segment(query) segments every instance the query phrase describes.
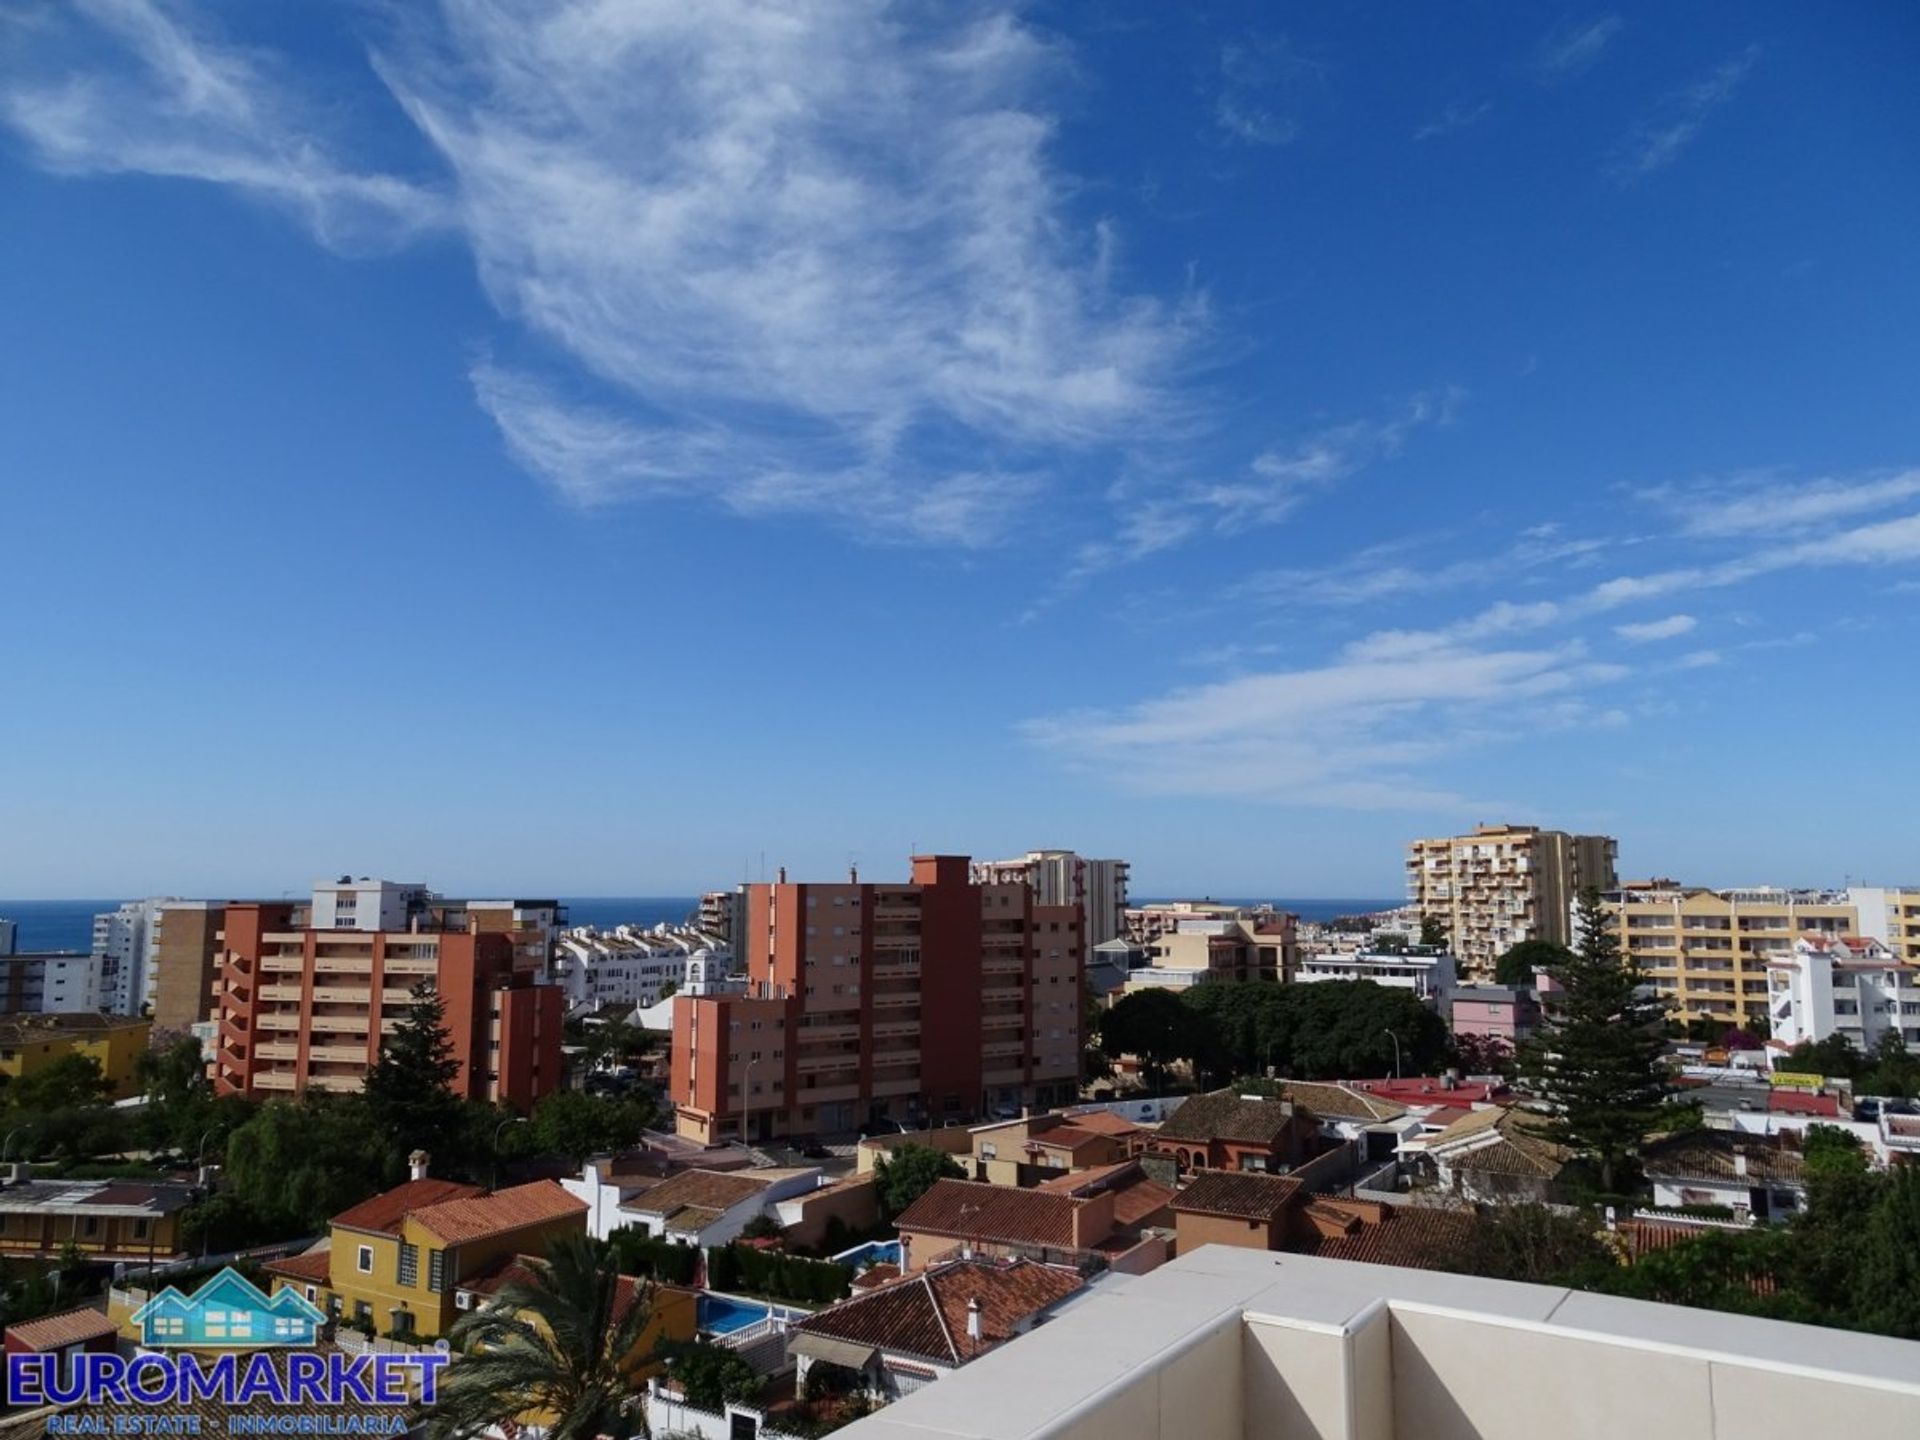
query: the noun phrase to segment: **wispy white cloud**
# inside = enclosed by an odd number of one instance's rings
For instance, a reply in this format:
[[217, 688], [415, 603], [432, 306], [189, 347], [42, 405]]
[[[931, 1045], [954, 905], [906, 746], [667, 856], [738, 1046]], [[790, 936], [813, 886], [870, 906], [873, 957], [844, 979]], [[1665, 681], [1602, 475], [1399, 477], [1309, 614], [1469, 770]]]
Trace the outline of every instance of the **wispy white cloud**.
[[1481, 650], [1463, 646], [1397, 656], [1356, 647], [1324, 666], [1250, 674], [1203, 686], [1185, 688], [1112, 712], [1088, 712], [1035, 719], [1023, 728], [1030, 741], [1060, 754], [1066, 763], [1124, 777], [1128, 787], [1152, 793], [1241, 796], [1345, 808], [1404, 808], [1460, 804], [1463, 797], [1430, 779], [1436, 764], [1510, 726], [1511, 706], [1524, 705], [1545, 724], [1585, 724], [1607, 713], [1583, 700], [1584, 692], [1624, 677], [1624, 668], [1590, 661], [1578, 645], [1525, 650]]
[[1656, 109], [1653, 115], [1632, 133], [1618, 151], [1609, 169], [1616, 180], [1626, 183], [1671, 165], [1695, 139], [1712, 115], [1733, 99], [1760, 55], [1756, 44], [1717, 66], [1707, 77], [1668, 96]]
[[1614, 627], [1614, 634], [1631, 643], [1646, 643], [1667, 640], [1688, 634], [1696, 628], [1698, 623], [1696, 617], [1686, 614], [1676, 614], [1657, 620], [1621, 624]]
[[1563, 20], [1551, 28], [1535, 46], [1532, 59], [1534, 72], [1543, 81], [1551, 83], [1577, 75], [1591, 68], [1603, 58], [1625, 23], [1617, 14], [1606, 14], [1585, 20]]
[[1214, 101], [1214, 122], [1234, 142], [1263, 146], [1286, 145], [1298, 138], [1301, 127], [1295, 113], [1308, 83], [1323, 78], [1326, 67], [1303, 53], [1284, 36], [1256, 36], [1221, 47], [1218, 86]]
[[[85, 0], [84, 16], [119, 49], [52, 86], [12, 86], [6, 115], [50, 165], [197, 177], [272, 196], [331, 240], [376, 214], [391, 237], [449, 220], [470, 246], [492, 303], [550, 347], [549, 379], [482, 366], [475, 389], [522, 463], [574, 502], [664, 493], [711, 496], [736, 509], [868, 514], [867, 532], [979, 543], [1002, 528], [1004, 504], [1041, 482], [1046, 453], [1127, 446], [1165, 435], [1183, 419], [1181, 367], [1205, 317], [1198, 297], [1131, 295], [1117, 280], [1120, 243], [1110, 224], [1074, 221], [1074, 182], [1054, 164], [1049, 99], [1065, 68], [1051, 44], [1008, 11], [968, 10], [962, 18], [857, 5], [782, 6], [758, 0], [572, 0], [509, 5], [460, 0], [408, 9], [373, 61], [380, 78], [442, 162], [447, 176], [430, 187], [357, 171], [309, 136], [284, 70], [182, 24], [160, 0]], [[557, 402], [555, 395], [593, 393], [586, 409]]]
[[[70, 19], [90, 26], [107, 42], [96, 65], [49, 80], [38, 76], [19, 61], [33, 46], [12, 46], [13, 62], [0, 69], [0, 119], [24, 137], [42, 166], [67, 175], [134, 173], [224, 185], [295, 215], [322, 244], [346, 252], [391, 248], [451, 221], [447, 197], [436, 184], [360, 168], [342, 157], [322, 121], [321, 106], [301, 104], [286, 85], [285, 69], [268, 57], [218, 42], [155, 0], [71, 0]], [[44, 43], [61, 37], [49, 33], [31, 37]]]
[[1492, 102], [1485, 101], [1474, 104], [1450, 103], [1435, 117], [1416, 128], [1413, 133], [1413, 139], [1420, 141], [1443, 137], [1470, 128], [1486, 117], [1492, 110]]
[[1833, 522], [1891, 509], [1920, 496], [1920, 468], [1897, 472], [1853, 477], [1819, 477], [1798, 481], [1762, 478], [1678, 489], [1667, 487], [1647, 491], [1645, 496], [1676, 514], [1691, 535], [1725, 537], [1759, 534], [1794, 534]]

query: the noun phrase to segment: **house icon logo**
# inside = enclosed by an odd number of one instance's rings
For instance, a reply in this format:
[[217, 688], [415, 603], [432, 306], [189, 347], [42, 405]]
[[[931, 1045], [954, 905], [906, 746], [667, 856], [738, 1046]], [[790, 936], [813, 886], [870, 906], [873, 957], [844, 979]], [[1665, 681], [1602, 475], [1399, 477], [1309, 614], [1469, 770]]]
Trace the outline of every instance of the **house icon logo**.
[[229, 1348], [249, 1350], [271, 1347], [307, 1346], [313, 1344], [326, 1317], [323, 1311], [291, 1288], [283, 1288], [270, 1298], [230, 1266], [206, 1282], [189, 1297], [172, 1285], [153, 1296], [129, 1318], [140, 1327], [143, 1346], [151, 1348]]

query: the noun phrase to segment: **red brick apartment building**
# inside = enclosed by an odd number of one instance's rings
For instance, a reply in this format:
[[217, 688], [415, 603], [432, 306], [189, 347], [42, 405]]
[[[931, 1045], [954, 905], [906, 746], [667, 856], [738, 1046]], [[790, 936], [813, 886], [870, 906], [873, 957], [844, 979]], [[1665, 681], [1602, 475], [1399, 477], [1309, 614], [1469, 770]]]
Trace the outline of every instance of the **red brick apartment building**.
[[967, 856], [913, 856], [910, 883], [786, 883], [745, 886], [745, 934], [734, 939], [747, 983], [746, 994], [686, 997], [675, 1005], [671, 1081], [680, 1133], [704, 1141], [846, 1134], [886, 1121], [940, 1123], [1071, 1101], [1079, 1088], [1084, 942], [1080, 905], [1037, 905], [1026, 883], [973, 883]]
[[307, 907], [290, 903], [239, 903], [227, 905], [216, 982], [217, 1052], [213, 1076], [219, 1094], [296, 1094], [311, 1086], [338, 1091], [359, 1091], [382, 1043], [406, 1012], [412, 986], [430, 979], [444, 1002], [446, 1023], [460, 1067], [454, 1088], [467, 1098], [493, 1100], [524, 1110], [560, 1085], [563, 1002], [559, 988], [535, 983], [535, 974], [517, 962], [513, 933], [482, 930], [474, 919], [459, 928], [431, 928], [431, 916], [407, 930], [313, 929], [307, 925]]

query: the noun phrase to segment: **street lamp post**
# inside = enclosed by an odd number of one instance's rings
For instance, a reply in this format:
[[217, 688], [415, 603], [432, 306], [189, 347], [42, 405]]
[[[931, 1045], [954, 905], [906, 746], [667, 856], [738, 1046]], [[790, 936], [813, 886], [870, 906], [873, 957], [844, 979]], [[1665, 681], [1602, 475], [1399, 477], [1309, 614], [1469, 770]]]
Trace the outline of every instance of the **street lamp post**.
[[511, 1125], [527, 1123], [526, 1116], [510, 1115], [498, 1123], [494, 1132], [492, 1146], [494, 1153], [494, 1188], [498, 1190], [500, 1179], [500, 1139], [504, 1131]]
[[1394, 1049], [1394, 1077], [1397, 1081], [1401, 1077], [1401, 1049], [1400, 1042], [1396, 1033], [1389, 1028], [1383, 1031], [1393, 1043]]

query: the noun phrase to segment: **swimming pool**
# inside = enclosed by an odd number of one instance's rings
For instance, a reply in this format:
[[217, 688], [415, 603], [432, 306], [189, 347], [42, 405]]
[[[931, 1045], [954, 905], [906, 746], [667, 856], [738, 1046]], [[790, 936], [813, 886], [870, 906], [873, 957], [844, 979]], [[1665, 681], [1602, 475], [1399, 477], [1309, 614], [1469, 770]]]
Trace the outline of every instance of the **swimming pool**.
[[889, 1263], [898, 1266], [902, 1264], [903, 1255], [901, 1242], [897, 1239], [889, 1241], [872, 1241], [832, 1256], [834, 1261], [851, 1266], [858, 1270], [874, 1264]]
[[721, 1335], [730, 1334], [764, 1320], [770, 1313], [770, 1307], [762, 1304], [704, 1292], [698, 1299], [697, 1321], [700, 1331]]

